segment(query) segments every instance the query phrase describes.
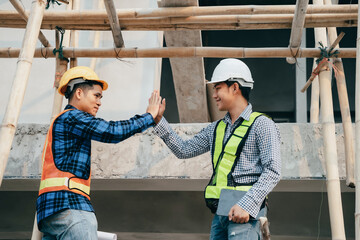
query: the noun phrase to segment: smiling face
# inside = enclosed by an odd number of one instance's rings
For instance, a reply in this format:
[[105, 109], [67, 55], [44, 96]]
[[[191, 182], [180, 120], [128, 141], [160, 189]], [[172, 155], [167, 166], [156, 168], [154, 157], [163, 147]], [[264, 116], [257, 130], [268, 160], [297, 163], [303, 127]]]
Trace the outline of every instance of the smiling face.
[[75, 107], [80, 110], [88, 113], [94, 116], [96, 116], [97, 113], [101, 104], [102, 92], [102, 88], [100, 85], [94, 84], [92, 88], [82, 89], [80, 88], [76, 89], [75, 96], [74, 96], [77, 101], [76, 100], [76, 105]]
[[220, 111], [229, 111], [233, 105], [235, 100], [236, 100], [234, 92], [234, 88], [233, 85], [229, 87], [226, 83], [222, 82], [221, 82], [214, 85], [214, 92], [212, 97], [215, 99], [216, 103], [217, 106]]

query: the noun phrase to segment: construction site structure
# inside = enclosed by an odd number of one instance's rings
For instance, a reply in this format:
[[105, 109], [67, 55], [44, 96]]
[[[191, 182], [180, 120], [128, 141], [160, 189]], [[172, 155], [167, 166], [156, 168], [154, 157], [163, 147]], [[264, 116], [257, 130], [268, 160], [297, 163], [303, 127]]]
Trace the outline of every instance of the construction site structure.
[[[52, 105], [48, 102], [38, 118], [38, 112], [28, 112], [28, 119], [52, 118], [60, 112], [65, 103], [56, 90], [62, 75], [69, 67], [88, 64], [115, 86], [106, 94], [113, 95], [103, 117], [123, 117], [144, 111], [148, 94], [155, 88], [167, 92], [164, 66], [170, 63], [174, 94], [169, 91], [164, 94], [174, 98], [178, 122], [193, 124], [175, 126], [179, 132], [188, 137], [193, 135], [205, 125], [195, 124], [218, 120], [224, 113], [218, 112], [210, 99], [212, 89], [206, 87], [206, 80], [211, 74], [217, 58], [249, 58], [249, 65], [254, 75], [266, 76], [274, 82], [255, 78], [255, 87], [260, 89], [254, 99], [253, 105], [259, 110], [264, 106], [279, 107], [273, 103], [281, 102], [285, 99], [271, 91], [276, 84], [280, 95], [284, 88], [281, 81], [274, 81], [270, 74], [279, 78], [295, 80], [293, 96], [296, 110], [295, 124], [278, 124], [283, 138], [282, 143], [283, 175], [277, 191], [291, 192], [294, 185], [297, 192], [323, 192], [322, 185], [326, 177], [326, 187], [331, 239], [346, 239], [346, 232], [356, 239], [360, 239], [360, 190], [356, 188], [353, 201], [354, 209], [352, 223], [344, 222], [342, 195], [346, 192], [353, 193], [354, 187], [359, 186], [360, 160], [360, 101], [359, 32], [356, 38], [356, 47], [340, 47], [344, 37], [336, 28], [358, 29], [359, 9], [357, 3], [335, 4], [329, 0], [298, 1], [285, 5], [259, 5], [207, 6], [208, 1], [189, 0], [185, 1], [163, 0], [155, 3], [143, 1], [147, 8], [133, 9], [127, 7], [130, 3], [120, 3], [124, 9], [119, 9], [120, 1], [61, 1], [65, 6], [50, 6], [50, 10], [45, 10], [46, 5], [55, 1], [34, 0], [27, 7], [17, 0], [10, 0], [0, 12], [0, 33], [9, 29], [25, 29], [21, 48], [17, 46], [0, 46], [0, 57], [3, 62], [17, 59], [15, 72], [7, 100], [2, 105], [6, 106], [0, 131], [0, 180], [2, 199], [11, 195], [10, 191], [26, 191], [35, 192], [39, 184], [41, 140], [43, 143], [45, 126], [18, 125], [31, 70], [35, 57], [43, 62], [52, 61], [53, 71], [39, 65], [36, 74], [37, 82], [28, 86], [37, 94], [39, 88], [48, 95], [39, 95], [25, 107], [30, 109], [44, 98], [49, 99], [48, 91], [52, 91]], [[150, 196], [164, 192], [201, 192], [212, 168], [208, 155], [189, 160], [176, 160], [160, 141], [147, 131], [143, 135], [137, 136], [115, 146], [93, 143], [92, 166], [94, 178], [95, 199], [105, 191], [121, 191], [109, 197], [136, 199], [136, 191], [154, 191]], [[286, 29], [290, 34], [285, 46], [270, 46], [260, 38], [250, 46], [227, 46], [226, 31], [242, 32], [242, 39], [246, 39], [249, 31], [270, 31], [274, 29]], [[345, 59], [356, 59], [355, 119], [355, 133], [353, 129], [344, 64]], [[116, 227], [102, 230], [120, 232], [127, 239], [145, 239], [144, 235], [137, 235], [131, 222], [124, 224], [120, 220], [119, 225], [132, 230], [126, 231]], [[290, 78], [285, 67], [264, 73], [264, 69], [271, 70], [261, 60], [279, 59], [292, 68]], [[336, 82], [341, 125], [335, 125], [332, 79]], [[190, 232], [185, 223], [182, 228], [164, 233], [162, 237], [176, 239], [176, 235]], [[226, 46], [203, 46], [214, 34], [224, 34], [217, 39]], [[184, 207], [172, 207], [167, 201], [168, 207], [159, 215], [180, 214]], [[314, 29], [314, 45], [308, 48], [304, 29]], [[310, 124], [307, 124], [307, 95], [302, 92], [311, 87]], [[314, 60], [312, 72], [306, 73], [306, 57]], [[200, 226], [196, 232], [198, 239], [209, 237]], [[101, 41], [107, 47], [100, 47], [100, 33], [94, 31], [103, 31], [108, 38]], [[282, 122], [281, 110], [273, 110], [276, 116], [275, 121]], [[153, 229], [145, 226], [142, 232], [159, 232], [155, 225]], [[313, 221], [320, 235], [320, 212], [319, 217]], [[190, 201], [191, 197], [184, 206], [196, 206], [198, 200]], [[10, 75], [7, 68], [1, 67], [0, 72], [6, 76]], [[295, 205], [288, 210], [280, 209], [276, 211], [295, 212]], [[50, 87], [47, 73], [53, 75]], [[40, 236], [34, 231], [31, 239], [36, 239]], [[277, 40], [277, 35], [271, 34], [270, 38]], [[84, 42], [94, 44], [83, 47]], [[91, 3], [91, 9], [83, 9]], [[191, 194], [179, 198], [188, 199]], [[15, 10], [9, 10], [10, 3]], [[37, 47], [38, 38], [42, 44]], [[293, 219], [289, 223], [297, 225]], [[142, 61], [128, 60], [136, 58]], [[47, 35], [51, 32], [51, 40]]]

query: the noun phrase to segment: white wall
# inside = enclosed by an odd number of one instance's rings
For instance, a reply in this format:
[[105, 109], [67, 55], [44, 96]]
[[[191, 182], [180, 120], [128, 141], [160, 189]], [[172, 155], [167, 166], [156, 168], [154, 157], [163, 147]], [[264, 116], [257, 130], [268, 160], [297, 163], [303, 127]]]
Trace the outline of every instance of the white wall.
[[[109, 89], [103, 93], [104, 95], [101, 108], [97, 116], [109, 120], [117, 120], [130, 118], [135, 114], [140, 114], [145, 112], [148, 99], [152, 90], [160, 87], [161, 59], [150, 58], [148, 59], [123, 59], [120, 61], [116, 59], [98, 59], [95, 70], [102, 79], [108, 81], [109, 85]], [[48, 123], [51, 115], [54, 90], [53, 85], [55, 71], [55, 58], [49, 59], [36, 58], [34, 60], [19, 120], [19, 123]], [[4, 117], [13, 79], [15, 75], [17, 59], [0, 59], [0, 120]], [[139, 48], [154, 48], [162, 46], [162, 32], [157, 32], [134, 31], [130, 32], [123, 32], [123, 36], [126, 48], [136, 47]], [[20, 48], [25, 30], [21, 29], [14, 29], [0, 28], [0, 48], [9, 47], [13, 47]], [[149, 0], [125, 1], [116, 0], [115, 4], [117, 8], [157, 8], [157, 2]], [[81, 31], [79, 39], [79, 47], [92, 47], [94, 32], [86, 31]], [[109, 47], [113, 46], [113, 40], [111, 32], [102, 32], [101, 37], [100, 47]], [[95, 9], [98, 5], [97, 0], [82, 1], [81, 9]], [[53, 46], [54, 42], [55, 31], [47, 30], [42, 31]], [[14, 9], [8, 1], [0, 0], [0, 10], [12, 10]], [[90, 66], [90, 58], [83, 58], [78, 60], [79, 65]], [[65, 10], [65, 5], [50, 7], [49, 11]], [[26, 9], [29, 10], [31, 6], [31, 1], [22, 1]], [[39, 41], [36, 47], [42, 47]]]

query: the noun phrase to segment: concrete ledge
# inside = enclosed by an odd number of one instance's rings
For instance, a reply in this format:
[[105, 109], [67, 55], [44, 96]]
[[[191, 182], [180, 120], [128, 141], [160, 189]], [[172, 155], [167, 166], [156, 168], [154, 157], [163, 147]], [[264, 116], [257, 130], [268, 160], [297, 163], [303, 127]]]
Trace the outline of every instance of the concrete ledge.
[[[124, 232], [117, 232], [118, 240], [170, 240], [168, 239], [177, 240], [209, 240], [209, 234], [195, 233], [146, 233]], [[12, 239], [23, 240], [31, 238], [31, 232], [0, 232], [0, 239], [3, 240], [8, 239], [6, 240]], [[307, 236], [289, 236], [271, 235], [271, 240], [331, 240], [331, 238], [321, 237], [319, 238], [310, 236], [306, 237]], [[346, 238], [352, 240], [355, 238]]]
[[[92, 179], [91, 191], [203, 191], [209, 180], [201, 179]], [[314, 179], [300, 180], [297, 179], [293, 180], [281, 180], [279, 184], [275, 187], [274, 192], [326, 192], [326, 180], [322, 179]], [[10, 179], [4, 178], [0, 191], [38, 191], [40, 183], [40, 179]], [[347, 187], [345, 182], [343, 179], [340, 183], [342, 192], [355, 192], [355, 189]]]
[[[159, 138], [153, 134], [153, 130], [149, 129], [143, 133], [134, 136], [118, 144], [105, 144], [97, 142], [92, 142], [92, 174], [95, 179], [188, 179], [209, 179], [212, 171], [210, 152], [191, 159], [177, 159]], [[326, 170], [323, 149], [323, 143], [320, 124], [278, 124], [282, 139], [281, 147], [282, 167], [282, 179], [324, 179]], [[5, 173], [6, 178], [40, 178], [41, 154], [47, 129], [46, 125], [27, 124], [18, 126]], [[173, 129], [184, 139], [189, 139], [209, 124], [172, 124]], [[340, 178], [345, 179], [344, 146], [341, 124], [336, 124], [336, 136]]]

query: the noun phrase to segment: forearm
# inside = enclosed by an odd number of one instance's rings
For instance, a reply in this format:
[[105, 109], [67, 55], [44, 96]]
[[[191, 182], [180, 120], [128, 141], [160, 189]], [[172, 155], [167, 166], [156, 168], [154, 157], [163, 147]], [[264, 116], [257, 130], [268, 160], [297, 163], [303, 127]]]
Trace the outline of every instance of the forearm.
[[92, 138], [90, 139], [97, 141], [108, 143], [117, 143], [126, 139], [134, 135], [134, 134], [139, 133], [154, 125], [154, 121], [152, 116], [148, 113], [141, 115], [137, 115], [133, 117], [128, 120], [116, 121], [109, 121], [111, 122], [104, 121], [100, 122], [97, 127], [93, 129]]
[[237, 204], [246, 211], [253, 217], [255, 218], [257, 215], [263, 202], [265, 199], [277, 184], [280, 180], [280, 171], [275, 169], [270, 168], [263, 171], [261, 175], [258, 180], [241, 200]]
[[187, 158], [191, 158], [204, 153], [208, 151], [210, 147], [207, 137], [204, 133], [201, 132], [192, 138], [188, 140], [184, 140], [178, 136], [168, 123], [165, 118], [162, 118], [158, 124], [154, 128], [156, 135], [160, 137], [177, 158], [183, 159]]

